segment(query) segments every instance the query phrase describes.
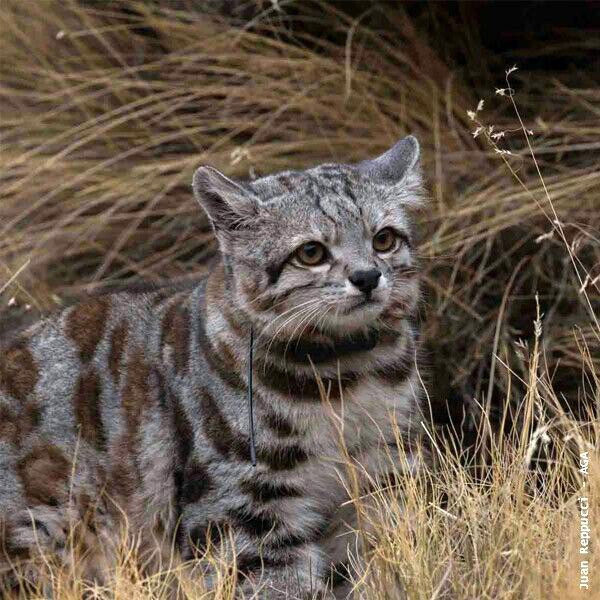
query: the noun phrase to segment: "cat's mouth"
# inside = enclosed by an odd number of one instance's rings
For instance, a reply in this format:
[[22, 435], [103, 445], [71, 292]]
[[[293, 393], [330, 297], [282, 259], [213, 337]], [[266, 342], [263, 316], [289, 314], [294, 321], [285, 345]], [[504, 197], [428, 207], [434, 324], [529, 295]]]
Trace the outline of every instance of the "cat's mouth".
[[367, 307], [375, 307], [381, 304], [380, 300], [369, 295], [357, 299], [352, 305], [344, 307], [342, 311], [344, 314], [348, 314], [358, 310], [363, 309]]

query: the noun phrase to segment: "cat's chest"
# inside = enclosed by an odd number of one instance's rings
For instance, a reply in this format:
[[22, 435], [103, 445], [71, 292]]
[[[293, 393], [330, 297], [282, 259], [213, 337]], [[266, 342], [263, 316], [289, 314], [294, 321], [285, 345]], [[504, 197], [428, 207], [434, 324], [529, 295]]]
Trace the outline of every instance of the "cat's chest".
[[[408, 385], [394, 385], [373, 380], [366, 381], [336, 405], [324, 403], [320, 405], [320, 416], [310, 419], [306, 416], [298, 416], [299, 421], [304, 417], [306, 427], [302, 443], [310, 458], [296, 469], [275, 475], [278, 480], [302, 490], [301, 496], [280, 502], [277, 508], [280, 518], [291, 528], [298, 526], [300, 521], [309, 527], [316, 527], [325, 516], [330, 521], [347, 503], [348, 497], [354, 493], [359, 495], [370, 483], [394, 469], [394, 451], [389, 449], [398, 436], [398, 420], [403, 418], [407, 408], [406, 396]], [[361, 489], [352, 489], [357, 483]]]
[[400, 384], [389, 383], [375, 378], [367, 378], [337, 403], [323, 403], [320, 407], [320, 414], [311, 420], [303, 441], [312, 458], [303, 469], [302, 477], [306, 484], [308, 493], [322, 494], [325, 489], [339, 501], [343, 501], [347, 494], [349, 477], [352, 470], [358, 468], [367, 479], [377, 477], [379, 473], [389, 471], [391, 460], [390, 448], [400, 442], [406, 423], [415, 418], [413, 397], [415, 381], [410, 379]]
[[334, 455], [344, 454], [361, 446], [365, 448], [382, 442], [389, 442], [397, 433], [401, 433], [405, 425], [414, 419], [418, 393], [417, 381], [412, 377], [403, 382], [393, 383], [373, 376], [369, 376], [345, 393], [340, 400], [334, 403], [322, 402], [318, 416], [313, 418], [308, 436], [310, 444], [324, 452], [330, 452]]

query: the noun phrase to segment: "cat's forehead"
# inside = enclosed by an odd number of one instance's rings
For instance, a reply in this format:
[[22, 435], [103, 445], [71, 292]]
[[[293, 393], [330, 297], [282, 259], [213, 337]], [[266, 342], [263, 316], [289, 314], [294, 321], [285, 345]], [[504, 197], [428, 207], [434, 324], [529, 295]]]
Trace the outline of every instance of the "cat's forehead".
[[302, 171], [286, 171], [263, 177], [251, 183], [251, 187], [259, 196], [263, 202], [267, 203], [291, 196], [298, 200], [305, 198], [308, 202], [316, 195], [342, 194], [351, 196], [353, 188], [359, 187], [361, 183], [356, 171], [351, 166], [335, 164], [324, 164]]
[[280, 224], [285, 220], [296, 227], [312, 226], [324, 231], [345, 229], [362, 231], [388, 216], [394, 216], [396, 221], [404, 222], [405, 218], [404, 212], [398, 203], [385, 201], [385, 191], [378, 186], [373, 185], [358, 173], [352, 166], [336, 164], [324, 164], [304, 171], [287, 171], [267, 176], [252, 182], [251, 187], [267, 208], [276, 211], [281, 219]]

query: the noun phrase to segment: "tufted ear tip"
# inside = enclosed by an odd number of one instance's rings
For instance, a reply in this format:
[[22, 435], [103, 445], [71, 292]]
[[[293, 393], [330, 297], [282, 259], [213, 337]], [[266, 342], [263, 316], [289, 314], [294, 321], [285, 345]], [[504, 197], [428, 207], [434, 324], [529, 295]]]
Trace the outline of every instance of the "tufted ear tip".
[[420, 145], [418, 140], [415, 136], [411, 134], [399, 141], [396, 145], [404, 144], [405, 149], [407, 149], [412, 157], [414, 162], [411, 166], [414, 166], [420, 157]]
[[208, 165], [203, 165], [198, 168], [194, 173], [192, 181], [192, 186], [194, 193], [201, 192], [204, 186], [205, 182], [207, 182], [210, 176], [210, 172], [215, 169]]
[[416, 136], [409, 135], [399, 141], [387, 151], [375, 159], [367, 160], [358, 164], [359, 171], [374, 181], [381, 183], [394, 184], [399, 183], [409, 175], [412, 171], [416, 170], [420, 155], [420, 146]]
[[257, 200], [253, 193], [227, 177], [215, 168], [206, 165], [198, 168], [193, 175], [192, 187], [195, 198], [205, 211], [210, 219], [216, 231], [228, 231], [239, 228], [240, 224], [255, 214]]

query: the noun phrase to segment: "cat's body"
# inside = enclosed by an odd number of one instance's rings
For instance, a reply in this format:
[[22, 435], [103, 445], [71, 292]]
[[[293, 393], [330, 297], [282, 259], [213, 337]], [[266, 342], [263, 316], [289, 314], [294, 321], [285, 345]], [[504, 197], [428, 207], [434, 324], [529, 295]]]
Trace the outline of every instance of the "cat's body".
[[[266, 581], [266, 596], [309, 594], [322, 586], [332, 564], [345, 561], [351, 540], [343, 534], [342, 520], [352, 516], [340, 508], [347, 498], [345, 475], [348, 461], [360, 466], [366, 482], [385, 476], [401, 453], [395, 447], [398, 441], [408, 446], [419, 419], [420, 382], [415, 366], [418, 333], [415, 319], [419, 294], [406, 205], [416, 200], [419, 190], [416, 141], [409, 137], [384, 156], [355, 167], [326, 165], [309, 171], [271, 176], [242, 188], [211, 169], [199, 169], [194, 188], [212, 220], [224, 255], [208, 278], [189, 290], [164, 288], [152, 292], [95, 297], [36, 325], [4, 347], [0, 360], [0, 550], [10, 561], [50, 550], [68, 561], [67, 530], [77, 522], [87, 550], [87, 576], [100, 576], [109, 541], [125, 520], [152, 553], [158, 545], [168, 551], [173, 537], [185, 558], [221, 537], [234, 542], [239, 570]], [[248, 386], [251, 329], [253, 333], [253, 428], [249, 416]], [[379, 230], [394, 227], [394, 248], [383, 237], [372, 243]], [[257, 466], [251, 464], [250, 429], [254, 429]], [[315, 244], [323, 245], [327, 253], [314, 264]], [[289, 254], [300, 245], [303, 255]]]

